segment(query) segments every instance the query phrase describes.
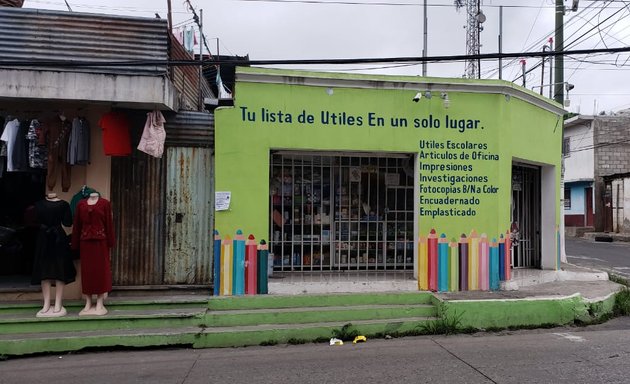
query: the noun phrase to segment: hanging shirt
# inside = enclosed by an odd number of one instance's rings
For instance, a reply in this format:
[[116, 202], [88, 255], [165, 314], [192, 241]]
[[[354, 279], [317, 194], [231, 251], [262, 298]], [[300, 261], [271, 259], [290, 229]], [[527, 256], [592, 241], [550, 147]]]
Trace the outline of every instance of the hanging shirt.
[[193, 52], [194, 48], [194, 29], [191, 27], [190, 29], [186, 28], [184, 32], [184, 46], [187, 51], [192, 52]]
[[0, 139], [0, 140], [5, 142], [7, 147], [7, 171], [9, 172], [14, 171], [13, 155], [16, 137], [19, 131], [20, 123], [18, 119], [13, 120], [8, 122]]
[[157, 158], [161, 158], [163, 153], [166, 134], [164, 127], [165, 120], [160, 111], [157, 110], [147, 113], [147, 118], [141, 139], [137, 149]]
[[30, 124], [26, 138], [28, 142], [28, 146], [29, 150], [28, 154], [29, 158], [29, 165], [31, 168], [46, 169], [47, 167], [48, 150], [46, 144], [46, 140], [40, 140], [43, 136], [41, 125], [39, 121], [35, 119], [33, 119]]
[[29, 121], [21, 121], [15, 139], [13, 147], [12, 159], [13, 165], [13, 171], [29, 171], [28, 146], [27, 136], [30, 124]]
[[102, 129], [103, 133], [102, 141], [103, 141], [104, 154], [108, 156], [127, 156], [131, 154], [130, 125], [129, 121], [124, 113], [116, 111], [113, 111], [103, 115], [99, 121], [99, 125]]
[[88, 120], [82, 117], [75, 117], [72, 122], [72, 127], [69, 140], [67, 162], [72, 165], [85, 165], [89, 163], [90, 151], [90, 126]]

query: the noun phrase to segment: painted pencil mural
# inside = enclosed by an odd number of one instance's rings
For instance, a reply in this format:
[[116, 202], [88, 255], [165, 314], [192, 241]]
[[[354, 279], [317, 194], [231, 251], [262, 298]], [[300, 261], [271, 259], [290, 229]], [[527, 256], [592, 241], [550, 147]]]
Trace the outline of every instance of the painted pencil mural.
[[222, 239], [218, 232], [214, 230], [214, 244], [215, 264], [213, 269], [214, 273], [214, 295], [231, 295], [238, 296], [268, 293], [267, 266], [268, 249], [264, 239], [258, 245], [254, 237], [250, 234], [246, 241], [242, 231], [238, 230], [233, 239], [228, 235]]
[[490, 239], [486, 233], [479, 235], [473, 229], [469, 235], [462, 234], [458, 240], [454, 238], [449, 242], [445, 233], [438, 235], [436, 229], [431, 229], [430, 233], [425, 236], [420, 234], [418, 242], [418, 289], [442, 292], [451, 291], [482, 290], [498, 290], [500, 286], [500, 281], [509, 280], [511, 267], [510, 240], [501, 233], [498, 240], [494, 238]]

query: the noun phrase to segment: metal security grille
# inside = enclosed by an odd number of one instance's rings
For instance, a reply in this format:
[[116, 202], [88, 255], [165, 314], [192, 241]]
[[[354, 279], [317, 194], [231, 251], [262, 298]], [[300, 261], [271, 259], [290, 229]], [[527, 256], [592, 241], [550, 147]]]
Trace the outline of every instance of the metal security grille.
[[512, 260], [514, 268], [523, 267], [532, 267], [539, 268], [541, 265], [541, 237], [540, 233], [541, 223], [541, 187], [540, 168], [537, 167], [519, 164], [512, 167], [512, 232], [517, 232], [516, 241], [513, 241], [513, 245]]
[[413, 269], [414, 243], [413, 239], [414, 217], [413, 201], [414, 189], [413, 156], [396, 154], [359, 154], [351, 156], [316, 153], [279, 151], [271, 154], [270, 185], [270, 243], [274, 258], [274, 269], [284, 271], [308, 271]]

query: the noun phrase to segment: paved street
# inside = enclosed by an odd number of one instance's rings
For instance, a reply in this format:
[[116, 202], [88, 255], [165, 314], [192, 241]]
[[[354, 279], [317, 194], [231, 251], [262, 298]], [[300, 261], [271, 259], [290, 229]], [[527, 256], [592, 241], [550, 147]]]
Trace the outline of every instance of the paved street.
[[630, 372], [630, 317], [616, 319], [604, 324], [584, 328], [562, 327], [553, 329], [439, 337], [412, 337], [389, 340], [370, 340], [363, 344], [331, 347], [326, 344], [284, 345], [279, 346], [198, 350], [186, 349], [105, 352], [57, 355], [12, 359], [0, 363], [0, 383], [92, 383], [254, 383], [258, 384], [305, 383], [529, 383], [628, 383]]
[[580, 238], [566, 237], [566, 251], [568, 262], [581, 266], [599, 268], [609, 271], [626, 278], [630, 278], [630, 242], [615, 242], [611, 243], [601, 242], [597, 242]]

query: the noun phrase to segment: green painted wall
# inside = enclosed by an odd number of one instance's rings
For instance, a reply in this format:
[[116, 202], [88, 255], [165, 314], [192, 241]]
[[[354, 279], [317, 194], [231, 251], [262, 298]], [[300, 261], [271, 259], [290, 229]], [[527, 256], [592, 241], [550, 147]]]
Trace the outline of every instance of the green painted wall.
[[[430, 100], [424, 97], [417, 103], [411, 100], [417, 91], [427, 90], [426, 85], [413, 85], [419, 78], [306, 73], [295, 71], [280, 71], [287, 76], [273, 79], [284, 83], [237, 82], [234, 107], [216, 109], [215, 113], [216, 167], [216, 191], [231, 191], [231, 210], [216, 212], [216, 228], [223, 234], [232, 234], [239, 228], [260, 238], [269, 237], [269, 169], [270, 149], [345, 151], [377, 151], [415, 153], [418, 157], [420, 198], [433, 200], [418, 202], [420, 234], [427, 234], [432, 227], [447, 234], [449, 238], [474, 229], [479, 233], [487, 233], [491, 238], [508, 230], [511, 198], [511, 170], [513, 157], [538, 164], [555, 166], [558, 186], [560, 177], [561, 116], [513, 96], [509, 97], [499, 93], [448, 92], [449, 106], [445, 107], [439, 91], [434, 91]], [[307, 86], [299, 76], [342, 79], [369, 80], [367, 88]], [[453, 79], [427, 79], [436, 81], [435, 90], [450, 84], [498, 85], [513, 89], [520, 89], [509, 82]], [[278, 74], [275, 70], [239, 69], [239, 73]], [[401, 84], [399, 89], [384, 89], [383, 82], [396, 80]], [[555, 222], [559, 223], [559, 209], [556, 203]], [[330, 115], [335, 114], [338, 121], [333, 125]], [[451, 201], [438, 200], [446, 197], [456, 199]], [[399, 126], [404, 118], [408, 126]], [[457, 128], [447, 128], [453, 121]], [[558, 187], [555, 201], [560, 201]]]

